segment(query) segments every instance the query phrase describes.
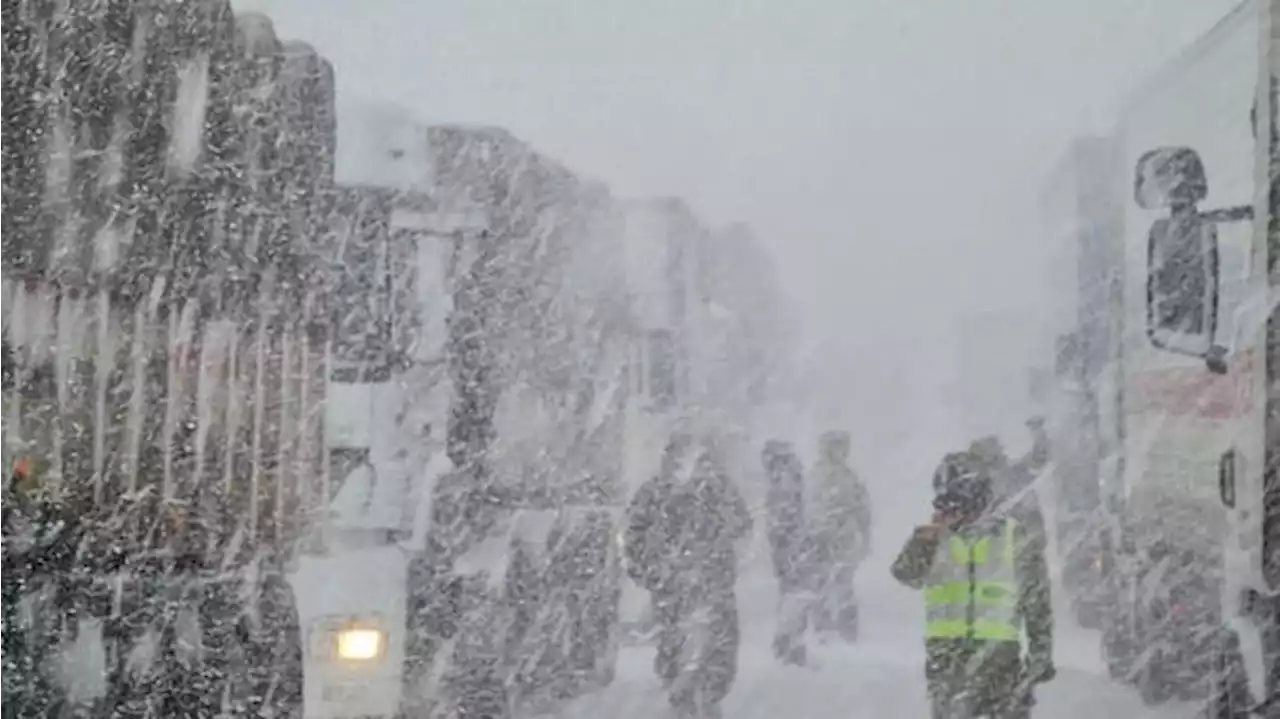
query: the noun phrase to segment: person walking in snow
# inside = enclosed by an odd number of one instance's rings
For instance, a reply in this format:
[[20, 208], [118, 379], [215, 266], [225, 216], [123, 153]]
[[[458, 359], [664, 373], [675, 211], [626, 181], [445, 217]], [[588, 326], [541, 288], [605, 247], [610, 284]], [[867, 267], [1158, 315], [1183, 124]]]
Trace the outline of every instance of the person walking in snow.
[[[750, 533], [753, 524], [746, 503], [713, 446], [678, 432], [668, 444], [659, 474], [641, 486], [628, 507], [625, 545], [632, 577], [652, 593], [658, 632], [658, 646], [654, 667], [679, 717], [715, 717], [735, 678], [740, 637], [736, 595], [737, 561], [736, 543]], [[690, 635], [692, 617], [704, 610], [708, 616], [703, 654], [686, 667], [682, 649], [697, 643]]]
[[814, 611], [814, 627], [820, 632], [834, 632], [847, 641], [856, 641], [858, 630], [858, 608], [854, 585], [857, 568], [871, 551], [872, 514], [869, 493], [861, 478], [847, 465], [852, 445], [849, 434], [843, 431], [827, 431], [818, 440], [819, 457], [813, 469], [814, 498], [812, 512], [820, 573], [817, 600]]
[[775, 439], [767, 441], [762, 452], [762, 461], [767, 482], [766, 497], [767, 536], [774, 572], [778, 581], [779, 595], [778, 612], [773, 649], [778, 659], [787, 664], [804, 665], [807, 659], [804, 637], [808, 627], [808, 616], [812, 602], [813, 578], [812, 574], [813, 542], [807, 517], [803, 467], [789, 442]]
[[[1028, 719], [1033, 701], [1032, 688], [1055, 677], [1052, 655], [1052, 610], [1044, 544], [1013, 516], [998, 514], [989, 467], [968, 451], [946, 456], [934, 476], [934, 516], [932, 522], [916, 528], [891, 567], [894, 578], [905, 586], [923, 591], [926, 609], [926, 675], [934, 719], [983, 716], [992, 719]], [[1027, 637], [1027, 656], [1024, 661], [1021, 640], [1024, 630]]]

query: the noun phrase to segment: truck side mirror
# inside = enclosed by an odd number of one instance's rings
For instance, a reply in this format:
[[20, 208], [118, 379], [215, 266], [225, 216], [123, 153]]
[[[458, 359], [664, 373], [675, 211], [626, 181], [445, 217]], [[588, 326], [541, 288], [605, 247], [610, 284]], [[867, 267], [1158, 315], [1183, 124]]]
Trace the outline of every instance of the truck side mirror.
[[1214, 344], [1217, 322], [1219, 265], [1217, 228], [1193, 211], [1154, 221], [1149, 231], [1147, 261], [1147, 333], [1154, 346], [1174, 352], [1210, 359], [1220, 358], [1224, 351]]
[[1207, 181], [1202, 161], [1194, 150], [1184, 147], [1169, 147], [1150, 150], [1142, 155], [1135, 167], [1134, 193], [1136, 204], [1145, 209], [1169, 209], [1169, 215], [1155, 220], [1149, 229], [1147, 260], [1147, 333], [1152, 345], [1168, 351], [1204, 358], [1208, 369], [1216, 374], [1226, 371], [1225, 349], [1215, 344], [1219, 291], [1218, 233], [1216, 223], [1204, 216], [1195, 206], [1207, 196]]
[[1194, 206], [1207, 198], [1207, 179], [1202, 160], [1193, 149], [1186, 147], [1163, 147], [1150, 150], [1143, 154], [1136, 163], [1134, 186], [1135, 202], [1143, 209], [1150, 210], [1175, 207]]

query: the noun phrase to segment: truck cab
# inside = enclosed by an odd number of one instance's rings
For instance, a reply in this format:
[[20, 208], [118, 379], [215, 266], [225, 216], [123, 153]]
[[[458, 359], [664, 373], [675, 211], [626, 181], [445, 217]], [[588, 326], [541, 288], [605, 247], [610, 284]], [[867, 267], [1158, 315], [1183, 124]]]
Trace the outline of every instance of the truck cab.
[[[1275, 301], [1278, 211], [1275, 72], [1280, 9], [1273, 0], [1249, 0], [1128, 97], [1112, 138], [1113, 168], [1098, 179], [1122, 201], [1119, 272], [1123, 308], [1114, 359], [1118, 493], [1114, 516], [1119, 540], [1113, 583], [1118, 606], [1103, 635], [1112, 672], [1136, 683], [1148, 701], [1159, 702], [1176, 695], [1208, 699], [1212, 717], [1245, 717], [1250, 698], [1276, 697], [1280, 640], [1275, 609], [1280, 577], [1280, 485], [1277, 479], [1277, 332], [1280, 327]], [[1179, 621], [1185, 603], [1204, 610], [1199, 621]], [[1177, 594], [1194, 586], [1191, 598]]]
[[322, 248], [325, 253], [331, 330], [325, 377], [325, 423], [321, 515], [291, 578], [298, 600], [306, 651], [305, 699], [310, 715], [318, 717], [395, 716], [404, 709], [406, 668], [413, 665], [410, 616], [418, 593], [411, 576], [415, 559], [425, 551], [424, 526], [436, 480], [453, 470], [444, 451], [444, 431], [453, 390], [444, 366], [444, 326], [452, 300], [445, 264], [468, 230], [440, 214], [433, 198], [426, 126], [401, 106], [345, 101], [339, 105], [334, 187], [322, 197]]
[[623, 354], [609, 329], [587, 324], [608, 319], [607, 292], [582, 275], [581, 253], [608, 246], [607, 228], [574, 213], [587, 206], [607, 213], [608, 193], [547, 198], [547, 178], [569, 187], [574, 178], [500, 129], [427, 125], [400, 107], [365, 103], [340, 107], [335, 189], [329, 198], [327, 244], [331, 257], [333, 338], [328, 367], [325, 449], [327, 456], [326, 517], [293, 578], [307, 639], [306, 706], [316, 717], [394, 717], [443, 710], [499, 712], [565, 698], [612, 679], [620, 567], [613, 535], [622, 508], [612, 483], [619, 471]]
[[1112, 140], [1106, 136], [1090, 135], [1074, 138], [1054, 169], [1041, 198], [1041, 210], [1052, 251], [1049, 261], [1050, 325], [1055, 336], [1048, 370], [1049, 422], [1055, 501], [1052, 512], [1062, 576], [1077, 621], [1085, 628], [1101, 629], [1107, 609], [1114, 605], [1107, 578], [1114, 562], [1114, 532], [1110, 521], [1118, 487], [1115, 460], [1120, 454], [1120, 393], [1118, 389], [1121, 282], [1115, 281], [1121, 255], [1122, 200], [1114, 190]]

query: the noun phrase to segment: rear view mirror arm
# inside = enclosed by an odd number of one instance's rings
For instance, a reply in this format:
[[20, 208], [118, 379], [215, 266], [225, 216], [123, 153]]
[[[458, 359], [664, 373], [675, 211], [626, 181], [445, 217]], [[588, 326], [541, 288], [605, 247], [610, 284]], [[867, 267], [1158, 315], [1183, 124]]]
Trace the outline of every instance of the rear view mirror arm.
[[1213, 210], [1207, 210], [1200, 213], [1201, 220], [1217, 224], [1248, 221], [1254, 220], [1254, 208], [1250, 205], [1243, 205], [1241, 206], [1230, 207]]
[[1148, 331], [1148, 339], [1152, 345], [1162, 350], [1170, 353], [1204, 360], [1209, 371], [1218, 374], [1225, 374], [1227, 370], [1225, 361], [1227, 356], [1227, 349], [1217, 344], [1211, 345], [1207, 353], [1202, 354], [1177, 347], [1162, 341], [1155, 333]]

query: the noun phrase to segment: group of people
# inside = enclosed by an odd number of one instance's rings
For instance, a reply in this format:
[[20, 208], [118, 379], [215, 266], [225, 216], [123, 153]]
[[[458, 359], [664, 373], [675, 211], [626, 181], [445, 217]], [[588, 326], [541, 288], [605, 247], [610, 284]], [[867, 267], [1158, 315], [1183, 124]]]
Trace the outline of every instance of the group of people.
[[[1053, 678], [1052, 616], [1043, 519], [1032, 483], [1048, 461], [1047, 439], [1041, 421], [1028, 422], [1034, 441], [1030, 454], [1010, 462], [996, 437], [979, 438], [963, 451], [947, 454], [933, 478], [933, 521], [916, 528], [891, 568], [898, 582], [923, 592], [926, 606], [926, 676], [935, 719], [986, 716], [996, 719], [1024, 719], [1030, 715], [1034, 687]], [[655, 668], [678, 717], [716, 717], [736, 675], [740, 631], [735, 587], [739, 563], [738, 547], [754, 530], [753, 516], [717, 442], [678, 432], [666, 446], [659, 473], [640, 487], [628, 507], [624, 542], [627, 573], [650, 594], [658, 634]], [[808, 661], [804, 637], [811, 629], [852, 642], [857, 639], [859, 615], [854, 586], [855, 571], [871, 551], [872, 514], [868, 488], [849, 465], [851, 447], [848, 432], [828, 431], [819, 438], [817, 460], [807, 472], [791, 443], [768, 440], [762, 450], [767, 536], [780, 599], [773, 649], [780, 662], [801, 665]], [[687, 648], [700, 640], [700, 655], [690, 658]], [[689, 619], [700, 612], [701, 624]]]
[[[677, 432], [666, 446], [659, 473], [640, 487], [629, 505], [624, 543], [628, 570], [634, 580], [650, 592], [657, 634], [655, 669], [679, 715], [716, 717], [718, 706], [731, 687], [735, 675], [740, 632], [735, 586], [738, 572], [738, 544], [753, 533], [753, 515], [716, 442]], [[853, 591], [853, 572], [869, 550], [871, 512], [867, 489], [848, 465], [850, 442], [847, 432], [828, 432], [819, 440], [820, 457], [808, 478], [791, 445], [777, 439], [765, 443], [762, 472], [766, 479], [767, 529], [773, 567], [779, 582], [782, 610], [774, 650], [783, 662], [805, 663], [803, 638], [811, 615], [816, 629], [832, 631], [852, 640], [857, 633], [857, 607]], [[682, 651], [702, 631], [706, 652], [692, 660], [698, 666], [689, 680]], [[705, 626], [693, 626], [686, 620], [699, 610], [705, 610]]]
[[762, 451], [767, 484], [767, 532], [773, 567], [779, 583], [779, 613], [773, 647], [776, 656], [785, 663], [803, 665], [808, 661], [804, 637], [810, 627], [825, 635], [833, 634], [851, 642], [856, 640], [858, 632], [858, 607], [854, 590], [854, 572], [871, 549], [871, 507], [868, 489], [849, 465], [850, 437], [845, 431], [827, 431], [818, 441], [818, 460], [808, 474], [791, 444], [781, 440], [769, 440]]

